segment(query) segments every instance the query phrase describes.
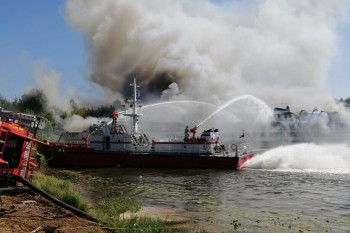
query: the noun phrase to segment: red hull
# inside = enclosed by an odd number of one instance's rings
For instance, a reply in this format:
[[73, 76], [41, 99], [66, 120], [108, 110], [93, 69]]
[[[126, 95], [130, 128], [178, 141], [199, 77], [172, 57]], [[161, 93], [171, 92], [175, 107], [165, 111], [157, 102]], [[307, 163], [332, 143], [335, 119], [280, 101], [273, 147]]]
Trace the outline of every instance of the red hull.
[[187, 169], [191, 168], [198, 169], [237, 169], [249, 158], [253, 155], [247, 155], [247, 157], [223, 157], [209, 156], [189, 155], [151, 154], [129, 154], [105, 152], [97, 152], [90, 148], [80, 147], [66, 147], [64, 151], [60, 150], [56, 147], [47, 145], [43, 146], [40, 146], [39, 151], [45, 155], [48, 159], [48, 165], [54, 167], [75, 167], [94, 168], [117, 167], [157, 168], [166, 168]]

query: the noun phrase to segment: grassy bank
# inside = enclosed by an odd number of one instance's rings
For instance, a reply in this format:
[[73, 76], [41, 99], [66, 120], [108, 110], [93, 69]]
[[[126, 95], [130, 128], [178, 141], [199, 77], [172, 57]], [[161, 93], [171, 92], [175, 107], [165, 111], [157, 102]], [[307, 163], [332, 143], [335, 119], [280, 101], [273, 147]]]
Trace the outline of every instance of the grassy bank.
[[85, 212], [89, 211], [89, 206], [87, 202], [83, 199], [80, 196], [75, 190], [73, 185], [70, 181], [66, 180], [62, 180], [55, 177], [46, 175], [42, 172], [35, 172], [33, 176], [33, 184], [39, 188], [43, 189], [43, 190], [59, 199], [60, 200]]
[[33, 184], [64, 202], [77, 208], [93, 216], [107, 224], [107, 226], [114, 229], [118, 232], [163, 232], [206, 232], [203, 230], [195, 230], [184, 227], [180, 227], [174, 222], [170, 222], [159, 219], [138, 216], [131, 214], [129, 217], [125, 218], [123, 214], [124, 212], [134, 213], [140, 210], [142, 206], [140, 202], [129, 197], [123, 196], [117, 196], [101, 199], [96, 208], [93, 208], [87, 201], [83, 199], [75, 189], [73, 183], [68, 180], [63, 180], [53, 176], [46, 174], [45, 170], [43, 170], [35, 173], [33, 177]]

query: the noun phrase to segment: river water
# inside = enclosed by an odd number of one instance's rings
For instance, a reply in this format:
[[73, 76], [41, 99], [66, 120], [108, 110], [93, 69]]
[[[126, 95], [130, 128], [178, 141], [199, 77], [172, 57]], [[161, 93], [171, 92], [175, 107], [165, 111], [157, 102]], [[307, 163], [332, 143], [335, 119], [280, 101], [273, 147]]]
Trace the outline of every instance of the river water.
[[[247, 168], [241, 171], [201, 170], [166, 170], [117, 168], [80, 170], [76, 172], [91, 182], [84, 182], [84, 195], [95, 204], [103, 197], [124, 194], [140, 200], [144, 208], [156, 209], [160, 211], [169, 210], [167, 214], [185, 217], [195, 224], [204, 228], [209, 232], [350, 232], [350, 157], [344, 145], [331, 146], [305, 145], [299, 149], [294, 146], [275, 149], [262, 154], [247, 164]], [[328, 154], [324, 151], [342, 149], [344, 154]], [[304, 151], [302, 158], [297, 154], [298, 150]]]

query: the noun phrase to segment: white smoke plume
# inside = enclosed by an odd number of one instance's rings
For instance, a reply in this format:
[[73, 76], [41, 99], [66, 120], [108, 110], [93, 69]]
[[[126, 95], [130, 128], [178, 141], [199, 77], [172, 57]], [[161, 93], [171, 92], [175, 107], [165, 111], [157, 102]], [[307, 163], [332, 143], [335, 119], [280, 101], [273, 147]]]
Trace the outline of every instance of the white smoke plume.
[[63, 123], [62, 121], [65, 130], [68, 131], [78, 132], [86, 129], [91, 125], [95, 124], [99, 124], [102, 120], [103, 121], [109, 122], [110, 119], [106, 118], [102, 118], [98, 119], [94, 117], [88, 117], [84, 118], [78, 115], [73, 115], [63, 120]]
[[[138, 0], [133, 1], [117, 0], [72, 0], [67, 2], [66, 13], [70, 23], [84, 35], [90, 50], [91, 74], [90, 79], [113, 93], [127, 94], [129, 82], [135, 76], [140, 81], [145, 95], [160, 96], [172, 84], [166, 94], [174, 93], [173, 99], [189, 99], [207, 101], [217, 104], [221, 104], [243, 94], [251, 94], [271, 105], [282, 103], [287, 103], [297, 109], [312, 109], [316, 104], [322, 108], [331, 108], [333, 100], [326, 84], [327, 75], [333, 59], [337, 52], [337, 38], [336, 25], [348, 4], [346, 0], [329, 1], [325, 0], [263, 0], [239, 1], [179, 0], [175, 1], [151, 0], [146, 1]], [[180, 94], [173, 91], [174, 83], [182, 90]]]
[[35, 86], [28, 87], [25, 91], [25, 93], [29, 93], [34, 89], [38, 89], [43, 93], [46, 98], [47, 102], [46, 104], [48, 109], [53, 109], [59, 111], [67, 111], [71, 110], [71, 105], [70, 101], [73, 100], [80, 106], [92, 107], [96, 106], [107, 105], [112, 105], [118, 99], [120, 99], [120, 95], [116, 93], [112, 93], [108, 90], [103, 92], [100, 87], [90, 82], [87, 92], [83, 92], [76, 88], [70, 85], [66, 85], [61, 82], [61, 74], [50, 67], [47, 60], [40, 60], [35, 63], [33, 71], [34, 76], [36, 81]]
[[181, 92], [181, 91], [178, 86], [175, 82], [174, 82], [170, 84], [166, 90], [162, 91], [161, 99], [166, 100], [170, 99], [175, 96], [180, 94]]
[[61, 93], [60, 88], [60, 79], [61, 77], [59, 73], [49, 68], [46, 60], [39, 60], [35, 65], [33, 70], [33, 74], [35, 78], [35, 87], [33, 86], [28, 87], [23, 93], [29, 93], [35, 89], [39, 90], [43, 93], [46, 98], [47, 102], [45, 107], [52, 109], [68, 110], [70, 108], [69, 99]]

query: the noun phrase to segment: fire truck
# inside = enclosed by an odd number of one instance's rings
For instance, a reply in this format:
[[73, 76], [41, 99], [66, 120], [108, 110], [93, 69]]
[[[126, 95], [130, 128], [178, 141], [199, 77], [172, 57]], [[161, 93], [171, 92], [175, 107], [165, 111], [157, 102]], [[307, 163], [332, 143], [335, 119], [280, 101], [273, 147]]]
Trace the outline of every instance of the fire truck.
[[37, 158], [37, 146], [40, 141], [35, 137], [39, 128], [44, 128], [44, 123], [40, 117], [34, 115], [11, 111], [7, 111], [1, 108], [0, 109], [0, 188], [13, 187], [18, 187], [23, 186], [22, 183], [15, 181], [11, 176], [19, 176], [27, 180], [31, 181], [34, 169], [38, 167]]

